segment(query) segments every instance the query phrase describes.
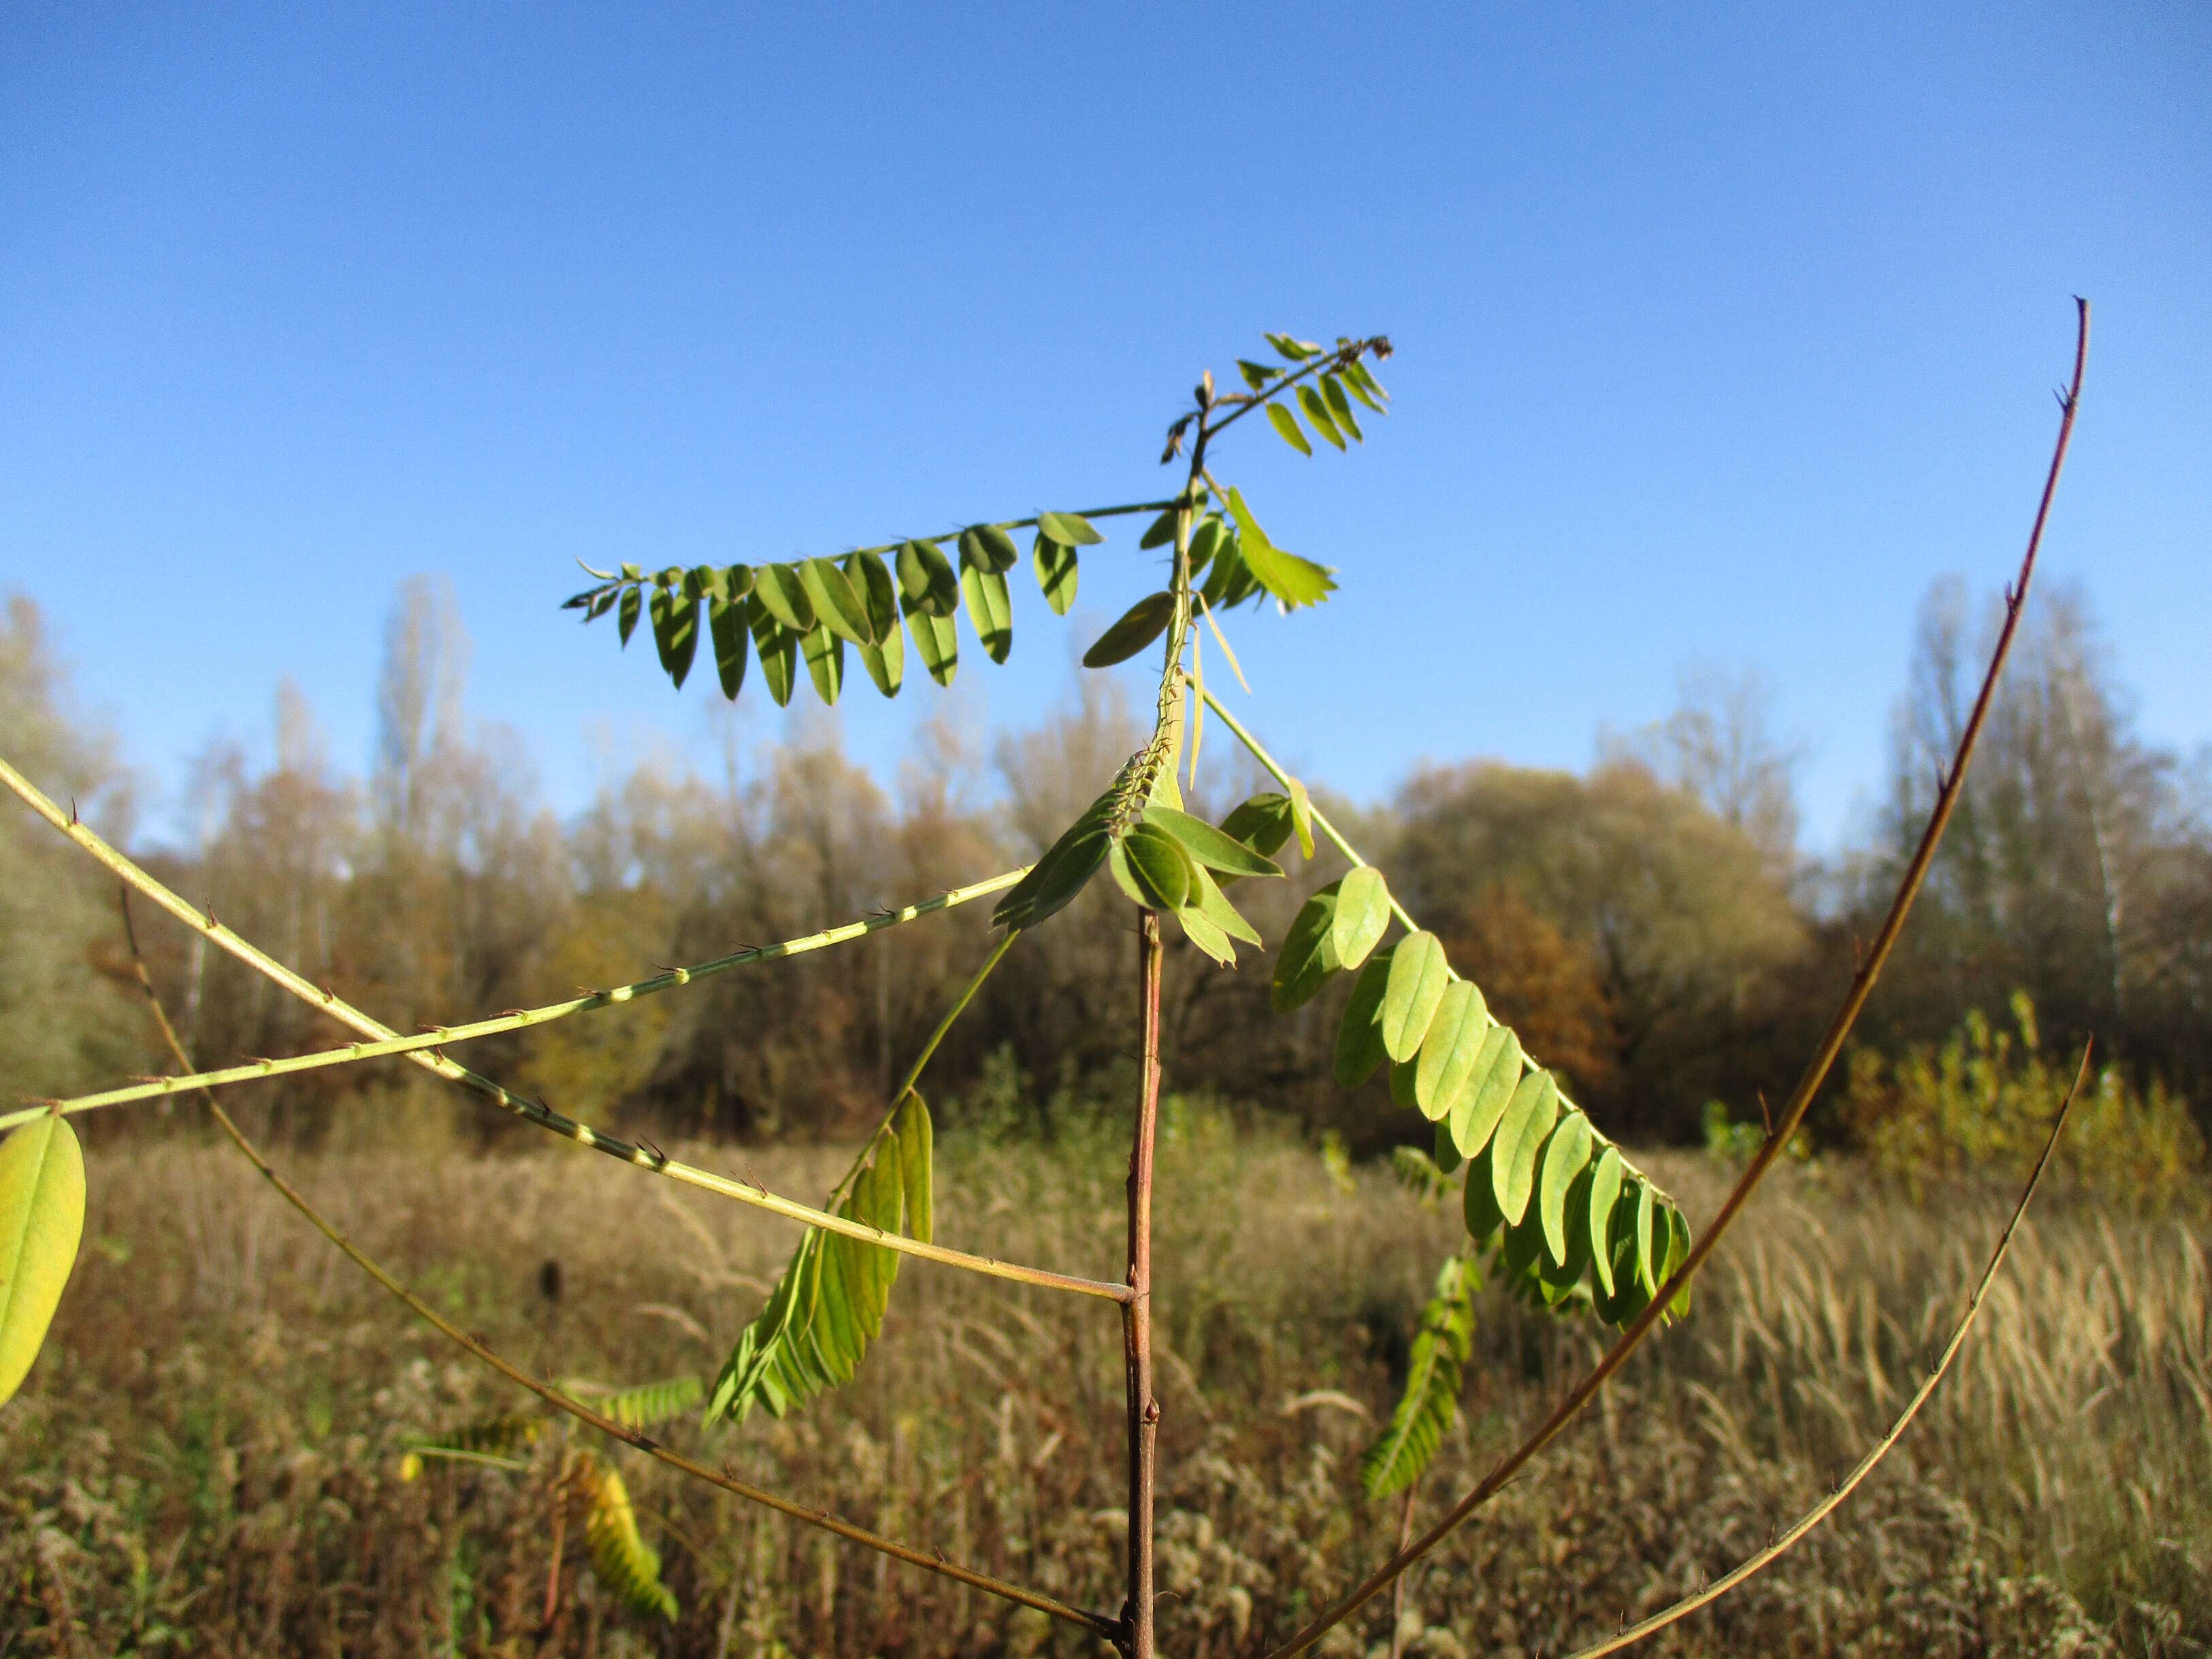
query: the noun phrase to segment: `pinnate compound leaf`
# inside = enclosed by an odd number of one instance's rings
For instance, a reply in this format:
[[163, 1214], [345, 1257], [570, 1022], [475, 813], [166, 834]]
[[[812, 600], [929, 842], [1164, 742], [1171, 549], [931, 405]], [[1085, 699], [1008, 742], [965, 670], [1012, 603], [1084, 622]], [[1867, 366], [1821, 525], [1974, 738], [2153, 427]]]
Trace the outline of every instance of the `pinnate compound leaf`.
[[1039, 535], [1033, 544], [1033, 565], [1041, 592], [1055, 616], [1066, 617], [1077, 599], [1079, 582], [1079, 561], [1075, 550]]
[[1048, 539], [1065, 546], [1094, 545], [1103, 542], [1104, 537], [1079, 514], [1046, 512], [1039, 515], [1037, 524], [1038, 532]]
[[33, 1364], [70, 1274], [82, 1238], [86, 1192], [81, 1145], [71, 1126], [58, 1114], [47, 1114], [20, 1127], [0, 1144], [0, 1405], [13, 1397]]
[[1172, 592], [1163, 591], [1140, 599], [1104, 632], [1084, 654], [1084, 666], [1100, 669], [1127, 660], [1159, 638], [1173, 617], [1176, 599]]
[[915, 539], [902, 545], [896, 558], [901, 596], [909, 617], [918, 609], [939, 618], [951, 619], [959, 608], [959, 586], [951, 562], [936, 544]]
[[1570, 1190], [1588, 1167], [1593, 1139], [1588, 1121], [1579, 1110], [1568, 1109], [1560, 1116], [1540, 1153], [1537, 1205], [1546, 1244], [1553, 1262], [1565, 1265], [1571, 1254], [1567, 1206]]
[[1277, 1012], [1288, 1012], [1311, 1000], [1341, 964], [1334, 951], [1333, 935], [1340, 883], [1333, 883], [1317, 891], [1297, 913], [1278, 952], [1272, 981], [1272, 1001]]
[[585, 1391], [597, 1411], [629, 1428], [643, 1430], [654, 1428], [697, 1410], [705, 1395], [704, 1383], [697, 1375], [684, 1375], [605, 1393]]
[[1456, 1255], [1448, 1259], [1439, 1273], [1411, 1350], [1407, 1384], [1388, 1426], [1362, 1457], [1362, 1487], [1371, 1502], [1404, 1490], [1420, 1477], [1434, 1457], [1455, 1415], [1464, 1367], [1471, 1354], [1474, 1322], [1474, 1297], [1481, 1279], [1473, 1261]]
[[1258, 854], [1240, 838], [1176, 808], [1157, 804], [1147, 807], [1144, 819], [1178, 842], [1197, 863], [1224, 874], [1240, 877], [1280, 877], [1284, 872], [1271, 860]]
[[594, 1576], [607, 1591], [634, 1614], [675, 1620], [679, 1610], [677, 1598], [662, 1581], [660, 1556], [640, 1535], [630, 1499], [617, 1471], [592, 1457], [581, 1468], [586, 1504], [586, 1537]]
[[1178, 911], [1191, 899], [1196, 871], [1190, 857], [1171, 836], [1148, 823], [1139, 823], [1115, 842], [1109, 854], [1109, 863], [1117, 884], [1139, 907], [1158, 911]]
[[963, 559], [995, 574], [1003, 574], [1012, 569], [1019, 558], [1016, 544], [1005, 528], [997, 525], [980, 525], [961, 532], [957, 544]]
[[1303, 454], [1310, 456], [1313, 453], [1311, 445], [1292, 414], [1279, 403], [1270, 403], [1266, 405], [1266, 413], [1273, 427], [1286, 443]]
[[1341, 1087], [1353, 1090], [1364, 1083], [1388, 1056], [1383, 1014], [1388, 986], [1395, 971], [1395, 958], [1411, 944], [1410, 939], [1374, 953], [1362, 968], [1348, 1000], [1340, 1028], [1334, 1054], [1334, 1075]]
[[1432, 1121], [1448, 1121], [1472, 1085], [1475, 1067], [1492, 1024], [1481, 994], [1470, 981], [1457, 979], [1447, 986], [1420, 1048], [1417, 1070], [1417, 1100], [1421, 1112]]
[[1391, 917], [1389, 894], [1382, 872], [1370, 866], [1357, 865], [1339, 883], [1339, 898], [1332, 924], [1332, 946], [1340, 964], [1347, 970], [1363, 963], [1387, 929]]
[[1003, 664], [1010, 654], [1012, 640], [1011, 597], [1005, 575], [991, 572], [963, 560], [959, 583], [970, 621], [987, 654], [995, 662]]
[[1381, 1034], [1386, 1052], [1393, 1060], [1411, 1060], [1419, 1053], [1451, 975], [1443, 945], [1435, 934], [1422, 929], [1399, 942], [1390, 957], [1389, 979], [1380, 1009]]

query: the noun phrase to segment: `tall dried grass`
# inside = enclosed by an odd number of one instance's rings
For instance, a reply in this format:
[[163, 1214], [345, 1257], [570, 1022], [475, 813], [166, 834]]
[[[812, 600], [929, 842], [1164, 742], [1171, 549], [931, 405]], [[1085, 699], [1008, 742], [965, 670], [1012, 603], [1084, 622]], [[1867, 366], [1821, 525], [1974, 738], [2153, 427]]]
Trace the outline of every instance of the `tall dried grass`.
[[[85, 1258], [40, 1367], [0, 1426], [0, 1652], [731, 1654], [1087, 1651], [1087, 1638], [616, 1456], [684, 1608], [675, 1627], [640, 1624], [598, 1592], [570, 1536], [555, 1620], [542, 1622], [552, 1545], [546, 1467], [526, 1474], [451, 1464], [401, 1481], [405, 1439], [519, 1404], [363, 1281], [226, 1152], [173, 1145], [100, 1154]], [[2190, 1653], [2212, 1638], [2212, 1311], [2203, 1228], [2191, 1218], [2105, 1212], [2063, 1197], [2033, 1219], [1954, 1376], [1870, 1486], [1777, 1570], [1655, 1644], [1668, 1653]], [[1413, 1577], [1403, 1632], [1415, 1654], [1557, 1652], [1719, 1571], [1809, 1502], [1887, 1420], [1948, 1328], [2000, 1220], [2001, 1194], [1954, 1192], [1924, 1205], [1819, 1166], [1787, 1175], [1717, 1261], [1690, 1322], [1653, 1344], [1586, 1425]], [[1356, 1455], [1386, 1407], [1415, 1306], [1455, 1229], [1371, 1171], [1342, 1179], [1290, 1139], [1186, 1105], [1170, 1112], [1160, 1209], [1163, 1645], [1179, 1655], [1249, 1653], [1382, 1552], [1398, 1519], [1359, 1500]], [[715, 1443], [742, 1473], [979, 1565], [1109, 1609], [1119, 1598], [1121, 1358], [1111, 1310], [908, 1264], [882, 1341], [858, 1382], [802, 1420], [757, 1423]], [[362, 1242], [494, 1342], [543, 1371], [613, 1383], [710, 1369], [793, 1241], [784, 1226], [560, 1148], [480, 1162], [358, 1152], [304, 1163], [302, 1182]], [[985, 1145], [955, 1128], [941, 1142], [942, 1236], [1018, 1258], [1111, 1276], [1119, 1256], [1118, 1128], [1074, 1124], [1056, 1144]], [[1465, 1413], [1424, 1493], [1443, 1503], [1593, 1353], [1589, 1334], [1486, 1294]], [[842, 1153], [703, 1147], [686, 1154], [799, 1194], [827, 1188]], [[1655, 1158], [1695, 1216], [1717, 1199], [1721, 1172], [1702, 1159]], [[1379, 1612], [1334, 1651], [1386, 1644]]]

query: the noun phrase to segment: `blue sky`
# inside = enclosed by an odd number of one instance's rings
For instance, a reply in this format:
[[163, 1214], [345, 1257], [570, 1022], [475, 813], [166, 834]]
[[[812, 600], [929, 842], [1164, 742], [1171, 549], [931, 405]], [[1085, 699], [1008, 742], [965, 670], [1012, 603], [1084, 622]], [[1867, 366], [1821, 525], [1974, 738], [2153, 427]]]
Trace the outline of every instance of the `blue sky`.
[[[1759, 665], [1775, 684], [1774, 722], [1810, 749], [1802, 787], [1811, 840], [1830, 845], [1879, 780], [1917, 601], [1943, 571], [1993, 590], [2017, 559], [2052, 434], [2077, 290], [2098, 306], [2090, 392], [2048, 551], [2050, 574], [2085, 585], [2152, 738], [2188, 750], [2212, 738], [2203, 669], [2212, 522], [2212, 10], [2193, 6], [1078, 9], [1074, 8], [11, 7], [0, 19], [0, 572], [46, 609], [89, 702], [173, 800], [191, 753], [219, 735], [264, 747], [278, 677], [301, 684], [346, 768], [366, 766], [384, 611], [409, 573], [449, 572], [476, 642], [471, 707], [524, 732], [552, 804], [579, 806], [607, 760], [665, 744], [705, 754], [711, 672], [676, 696], [648, 661], [554, 610], [589, 562], [757, 560], [1160, 491], [1159, 433], [1201, 367], [1227, 374], [1263, 329], [1394, 335], [1395, 414], [1352, 456], [1301, 459], [1252, 422], [1221, 458], [1279, 543], [1342, 568], [1343, 592], [1324, 610], [1243, 626], [1255, 725], [1316, 776], [1373, 799], [1425, 757], [1583, 766], [1597, 732], [1663, 715], [1686, 658]], [[1018, 724], [1066, 692], [1072, 657], [1152, 574], [1126, 532], [1088, 560], [1074, 626], [1020, 592], [1012, 666], [963, 653], [969, 707]], [[923, 682], [886, 706], [854, 677], [846, 740], [884, 776], [939, 695]], [[787, 725], [753, 688], [740, 707], [761, 737]]]

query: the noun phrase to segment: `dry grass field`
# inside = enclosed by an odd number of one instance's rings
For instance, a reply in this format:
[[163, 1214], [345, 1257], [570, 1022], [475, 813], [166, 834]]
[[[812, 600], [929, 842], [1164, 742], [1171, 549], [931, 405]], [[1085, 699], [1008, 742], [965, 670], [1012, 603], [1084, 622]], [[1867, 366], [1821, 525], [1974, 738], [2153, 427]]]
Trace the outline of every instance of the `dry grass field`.
[[[1088, 1638], [613, 1454], [682, 1607], [673, 1626], [622, 1612], [591, 1577], [573, 1528], [549, 1622], [550, 1482], [562, 1432], [549, 1426], [522, 1472], [443, 1461], [400, 1479], [408, 1440], [532, 1403], [464, 1360], [333, 1253], [225, 1146], [95, 1143], [86, 1250], [44, 1359], [0, 1421], [0, 1654], [1081, 1654]], [[1955, 1371], [1889, 1462], [1826, 1527], [1767, 1576], [1654, 1644], [1676, 1654], [2203, 1653], [2212, 1637], [2212, 1303], [2203, 1226], [2186, 1218], [2106, 1212], [2055, 1192], [2033, 1219]], [[2005, 1194], [1950, 1192], [1910, 1202], [1834, 1165], [1781, 1174], [1714, 1266], [1689, 1322], [1656, 1338], [1596, 1413], [1413, 1577], [1402, 1625], [1412, 1654], [1559, 1654], [1722, 1571], [1817, 1497], [1885, 1424], [1948, 1329], [2000, 1223]], [[1176, 1102], [1162, 1152], [1163, 1648], [1176, 1655], [1250, 1654], [1385, 1551], [1398, 1519], [1359, 1498], [1356, 1456], [1391, 1400], [1392, 1366], [1455, 1222], [1419, 1208], [1379, 1170], [1341, 1180], [1288, 1138]], [[740, 1472], [958, 1559], [1109, 1610], [1119, 1601], [1121, 1371], [1111, 1310], [908, 1264], [884, 1336], [854, 1385], [799, 1421], [757, 1421], [714, 1443]], [[307, 1190], [434, 1301], [536, 1370], [609, 1384], [711, 1371], [793, 1242], [791, 1229], [564, 1147], [488, 1158], [351, 1152], [291, 1160]], [[953, 1127], [940, 1141], [940, 1237], [1019, 1259], [1115, 1276], [1120, 1248], [1119, 1129], [989, 1146]], [[1421, 1497], [1445, 1503], [1595, 1352], [1595, 1333], [1485, 1294], [1464, 1415]], [[803, 1195], [827, 1188], [841, 1153], [689, 1147], [685, 1154]], [[1657, 1156], [1656, 1168], [1700, 1219], [1726, 1175], [1705, 1158]], [[1388, 1652], [1388, 1614], [1379, 1609], [1324, 1651]]]

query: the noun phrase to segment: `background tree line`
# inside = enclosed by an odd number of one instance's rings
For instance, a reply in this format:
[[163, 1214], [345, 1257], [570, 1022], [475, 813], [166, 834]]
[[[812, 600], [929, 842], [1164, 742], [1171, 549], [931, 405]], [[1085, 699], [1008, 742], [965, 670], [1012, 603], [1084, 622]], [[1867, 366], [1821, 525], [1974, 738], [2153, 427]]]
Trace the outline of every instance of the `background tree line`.
[[[901, 769], [896, 800], [842, 752], [833, 720], [795, 715], [781, 742], [749, 744], [726, 709], [715, 775], [649, 757], [607, 778], [586, 811], [564, 823], [538, 799], [520, 740], [467, 713], [468, 642], [444, 583], [413, 578], [394, 601], [378, 691], [376, 759], [366, 778], [336, 769], [297, 689], [277, 689], [273, 765], [257, 770], [234, 745], [212, 745], [194, 763], [185, 841], [149, 857], [162, 878], [305, 972], [402, 1029], [548, 1000], [825, 926], [1028, 860], [1085, 806], [1143, 733], [1111, 682], [1085, 675], [1045, 722], [983, 750], [941, 715]], [[1710, 1099], [1755, 1121], [1759, 1090], [1784, 1091], [1878, 918], [1964, 717], [1996, 612], [1953, 581], [1930, 592], [1895, 715], [1892, 776], [1863, 842], [1825, 862], [1799, 851], [1791, 750], [1768, 730], [1759, 681], [1707, 667], [1684, 674], [1677, 712], [1650, 729], [1607, 738], [1582, 775], [1474, 761], [1421, 769], [1373, 811], [1330, 803], [1499, 1011], [1611, 1125], [1633, 1139], [1690, 1137]], [[2066, 591], [2038, 600], [1931, 884], [1860, 1030], [1864, 1044], [1899, 1054], [2028, 993], [2047, 1043], [2073, 1044], [2090, 1030], [2137, 1081], [2163, 1078], [2205, 1121], [2212, 1090], [2212, 770], [2142, 744], [2085, 601]], [[757, 1138], [836, 1133], [874, 1117], [892, 1073], [987, 948], [988, 903], [835, 951], [744, 970], [641, 1005], [475, 1045], [471, 1062], [576, 1115], [641, 1131]], [[111, 983], [123, 961], [112, 894], [91, 866], [20, 810], [0, 831], [0, 1071], [12, 1096], [74, 1091], [152, 1066], [137, 1011]], [[939, 1091], [992, 1094], [1041, 1122], [1115, 1087], [1132, 1046], [1127, 907], [1093, 892], [1018, 950], [940, 1061]], [[1271, 1015], [1264, 963], [1224, 975], [1177, 943], [1164, 1029], [1179, 1082], [1379, 1144], [1418, 1127], [1375, 1089], [1349, 1100], [1328, 1079], [1335, 1007]], [[76, 710], [34, 605], [15, 596], [0, 626], [0, 727], [9, 758], [115, 837], [134, 845], [136, 791], [114, 739]], [[326, 1045], [333, 1032], [239, 964], [156, 922], [144, 929], [156, 973], [203, 1064]], [[252, 1091], [267, 1127], [306, 1139], [452, 1121], [403, 1067], [325, 1073]], [[1336, 866], [1325, 859], [1238, 898], [1270, 939]], [[1203, 766], [1196, 809], [1218, 816], [1261, 782], [1223, 744]]]

